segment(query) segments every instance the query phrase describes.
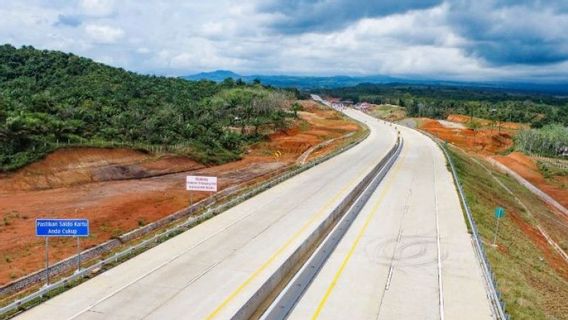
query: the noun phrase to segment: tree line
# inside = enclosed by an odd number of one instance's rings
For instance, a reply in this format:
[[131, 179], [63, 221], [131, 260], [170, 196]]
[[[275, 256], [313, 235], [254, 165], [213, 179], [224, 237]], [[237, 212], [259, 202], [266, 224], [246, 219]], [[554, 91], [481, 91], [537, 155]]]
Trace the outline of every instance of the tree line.
[[392, 104], [404, 107], [409, 117], [426, 117], [438, 119], [444, 119], [451, 114], [471, 115], [472, 121], [467, 126], [475, 131], [479, 128], [480, 124], [473, 120], [476, 117], [488, 119], [497, 122], [518, 122], [530, 124], [531, 129], [521, 130], [515, 137], [515, 148], [530, 154], [536, 154], [549, 157], [566, 156], [568, 152], [568, 97], [557, 97], [545, 94], [482, 88], [389, 84], [362, 84], [354, 87], [323, 90], [316, 90], [320, 94], [352, 100], [356, 102], [367, 102], [375, 104]]
[[188, 146], [179, 152], [204, 163], [221, 163], [239, 158], [244, 146], [262, 138], [263, 128], [283, 129], [294, 113], [287, 105], [289, 100], [294, 98], [293, 92], [265, 87], [257, 83], [248, 85], [241, 81], [227, 80], [218, 84], [211, 81], [189, 81], [176, 78], [142, 75], [105, 65], [75, 55], [55, 51], [37, 50], [29, 46], [18, 48], [4, 44], [0, 49], [0, 170], [11, 170], [25, 165], [60, 147], [71, 146], [111, 146], [120, 145], [152, 150], [157, 146], [181, 145]]
[[353, 87], [323, 90], [316, 90], [321, 94], [349, 99], [358, 102], [367, 102], [377, 104], [393, 104], [405, 107], [409, 116], [418, 117], [445, 118], [450, 114], [459, 114], [499, 121], [506, 121], [527, 123], [536, 129], [549, 124], [560, 124], [568, 127], [568, 98], [557, 97], [545, 94], [482, 88], [391, 84], [362, 84]]

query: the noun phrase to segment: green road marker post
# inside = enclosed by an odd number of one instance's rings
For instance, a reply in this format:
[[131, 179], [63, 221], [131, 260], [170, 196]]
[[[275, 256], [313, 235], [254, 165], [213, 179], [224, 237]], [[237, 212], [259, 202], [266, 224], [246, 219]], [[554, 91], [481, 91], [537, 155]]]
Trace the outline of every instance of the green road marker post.
[[500, 220], [505, 216], [505, 209], [501, 207], [496, 207], [495, 209], [496, 225], [494, 237], [492, 245], [495, 246], [496, 244], [496, 240], [498, 235], [499, 225]]

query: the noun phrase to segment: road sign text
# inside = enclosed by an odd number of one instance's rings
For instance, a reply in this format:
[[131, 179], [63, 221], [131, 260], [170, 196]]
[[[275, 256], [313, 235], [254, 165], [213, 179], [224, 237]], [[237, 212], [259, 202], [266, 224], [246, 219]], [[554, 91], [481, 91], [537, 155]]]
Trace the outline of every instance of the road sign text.
[[51, 237], [84, 237], [89, 236], [89, 221], [86, 219], [36, 219], [36, 236]]
[[217, 177], [197, 176], [186, 176], [186, 190], [196, 191], [200, 191], [217, 192]]

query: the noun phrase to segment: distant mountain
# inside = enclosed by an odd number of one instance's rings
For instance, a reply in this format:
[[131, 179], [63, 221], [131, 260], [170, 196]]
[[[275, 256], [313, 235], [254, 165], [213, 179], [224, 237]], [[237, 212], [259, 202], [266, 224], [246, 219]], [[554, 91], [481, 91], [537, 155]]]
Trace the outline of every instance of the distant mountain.
[[246, 82], [251, 82], [256, 79], [266, 85], [270, 85], [276, 87], [295, 87], [300, 89], [331, 88], [354, 86], [361, 83], [386, 83], [399, 82], [404, 80], [391, 77], [378, 75], [374, 76], [359, 77], [341, 76], [318, 77], [312, 76], [299, 76], [277, 75], [241, 75], [231, 71], [221, 70], [210, 72], [204, 72], [192, 75], [181, 77], [187, 80], [209, 80], [219, 82], [227, 78], [240, 79]]
[[223, 70], [216, 70], [218, 71], [208, 72], [204, 72], [192, 75], [181, 77], [187, 80], [192, 80], [196, 81], [201, 80], [209, 80], [217, 82], [220, 82], [227, 78], [231, 78], [236, 79], [242, 78], [244, 77], [240, 75], [231, 71]]
[[269, 75], [241, 75], [231, 71], [223, 70], [218, 70], [211, 72], [205, 72], [181, 77], [187, 80], [208, 80], [219, 82], [227, 78], [240, 79], [246, 82], [251, 82], [256, 79], [260, 81], [264, 84], [282, 88], [292, 87], [300, 89], [331, 89], [345, 87], [350, 87], [365, 83], [374, 84], [399, 84], [420, 85], [443, 86], [462, 87], [479, 88], [499, 90], [508, 90], [528, 92], [534, 92], [550, 94], [555, 94], [564, 96], [568, 95], [568, 83], [534, 83], [503, 81], [467, 82], [425, 79], [408, 79], [379, 75], [353, 77], [340, 75], [323, 77], [311, 76]]

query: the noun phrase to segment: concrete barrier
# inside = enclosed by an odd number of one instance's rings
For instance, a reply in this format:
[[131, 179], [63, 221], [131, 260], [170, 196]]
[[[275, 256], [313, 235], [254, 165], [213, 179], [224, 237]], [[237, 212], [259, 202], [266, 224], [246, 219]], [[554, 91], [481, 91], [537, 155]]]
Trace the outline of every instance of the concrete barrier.
[[398, 155], [397, 151], [401, 145], [401, 141], [399, 137], [394, 145], [387, 154], [357, 185], [340, 203], [300, 245], [277, 269], [260, 287], [235, 314], [231, 319], [243, 319], [258, 318], [277, 296], [279, 288], [283, 288], [293, 276], [305, 263], [313, 254], [319, 245], [327, 236], [356, 200], [390, 160]]

